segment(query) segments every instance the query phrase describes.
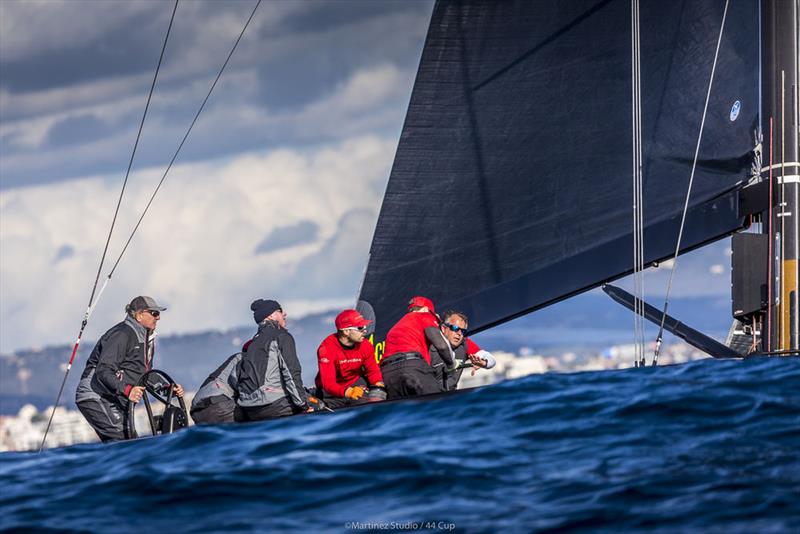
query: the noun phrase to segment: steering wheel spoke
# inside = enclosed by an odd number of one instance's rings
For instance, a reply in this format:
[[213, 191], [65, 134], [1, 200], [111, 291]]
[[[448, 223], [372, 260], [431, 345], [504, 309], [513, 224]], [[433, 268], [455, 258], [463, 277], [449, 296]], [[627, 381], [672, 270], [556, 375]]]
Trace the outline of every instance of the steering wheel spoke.
[[[171, 433], [188, 426], [188, 415], [183, 398], [175, 396], [174, 392], [176, 384], [165, 372], [154, 369], [143, 374], [136, 385], [145, 387], [145, 392], [142, 398], [148, 417], [149, 424], [152, 436]], [[132, 435], [136, 435], [134, 419], [135, 403], [129, 402], [129, 426]], [[164, 406], [163, 414], [159, 415], [154, 415], [150, 400], [150, 396]]]

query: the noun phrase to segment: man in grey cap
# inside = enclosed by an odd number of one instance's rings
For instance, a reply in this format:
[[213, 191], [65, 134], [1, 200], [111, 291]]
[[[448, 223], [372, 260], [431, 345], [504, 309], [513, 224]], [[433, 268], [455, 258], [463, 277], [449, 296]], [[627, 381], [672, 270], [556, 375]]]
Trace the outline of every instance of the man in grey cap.
[[[123, 440], [136, 437], [127, 424], [127, 411], [128, 401], [137, 402], [142, 398], [145, 388], [137, 384], [142, 375], [151, 369], [154, 352], [154, 333], [161, 314], [167, 308], [160, 306], [152, 297], [138, 296], [127, 305], [125, 319], [106, 332], [96, 344], [89, 358], [76, 391], [76, 402], [79, 409], [103, 442]], [[180, 385], [175, 385], [175, 393], [182, 397], [184, 392]]]

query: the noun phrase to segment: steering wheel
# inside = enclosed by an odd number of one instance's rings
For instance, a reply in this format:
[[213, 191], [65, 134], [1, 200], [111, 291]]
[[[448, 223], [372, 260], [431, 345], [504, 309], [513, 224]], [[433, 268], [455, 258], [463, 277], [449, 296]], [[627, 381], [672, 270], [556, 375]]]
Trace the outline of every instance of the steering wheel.
[[[137, 386], [145, 386], [145, 392], [142, 397], [147, 413], [152, 436], [160, 434], [169, 434], [188, 426], [188, 415], [183, 397], [174, 397], [174, 387], [176, 383], [165, 372], [154, 369], [147, 372], [139, 379]], [[129, 400], [129, 427], [132, 431], [132, 435], [137, 436], [134, 419], [135, 403]], [[163, 414], [154, 416], [151, 404], [149, 399], [149, 395], [165, 406]], [[177, 405], [174, 403], [177, 398]]]

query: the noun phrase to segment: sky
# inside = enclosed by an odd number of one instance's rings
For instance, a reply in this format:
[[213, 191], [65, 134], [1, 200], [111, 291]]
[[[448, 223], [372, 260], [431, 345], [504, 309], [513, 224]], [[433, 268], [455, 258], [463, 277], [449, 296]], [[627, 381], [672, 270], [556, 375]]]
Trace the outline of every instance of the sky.
[[[151, 295], [169, 307], [158, 329], [163, 334], [230, 328], [253, 320], [248, 306], [254, 298], [276, 298], [292, 316], [355, 303], [374, 227], [401, 130], [432, 9], [432, 0], [333, 1], [264, 1], [95, 310], [84, 337], [93, 340], [123, 316], [123, 307], [135, 294]], [[73, 342], [85, 311], [171, 14], [172, 1], [1, 0], [0, 5], [0, 351]], [[215, 1], [183, 0], [179, 5], [103, 271], [107, 275], [255, 3], [251, 0]], [[718, 296], [729, 293], [727, 245], [723, 242], [684, 259], [673, 293]], [[648, 292], [666, 286], [664, 269], [652, 274]]]
[[[92, 340], [122, 316], [124, 306], [135, 294], [149, 294], [169, 306], [159, 329], [162, 334], [239, 326], [252, 320], [249, 304], [255, 298], [277, 298], [292, 315], [354, 303], [366, 261], [366, 256], [405, 114], [432, 7], [431, 1], [337, 1], [263, 2], [97, 306], [85, 336]], [[0, 10], [0, 351], [72, 342], [85, 311], [172, 10], [172, 1], [1, 1]], [[107, 274], [256, 2], [183, 0], [179, 5], [102, 274]]]

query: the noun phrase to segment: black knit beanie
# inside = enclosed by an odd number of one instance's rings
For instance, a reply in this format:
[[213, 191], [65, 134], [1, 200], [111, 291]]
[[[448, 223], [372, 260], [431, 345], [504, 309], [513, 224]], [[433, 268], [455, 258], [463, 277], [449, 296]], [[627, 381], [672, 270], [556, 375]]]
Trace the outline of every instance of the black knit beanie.
[[274, 300], [268, 300], [258, 299], [252, 303], [250, 307], [253, 312], [254, 319], [257, 324], [260, 324], [263, 320], [274, 312], [282, 309], [280, 304]]

